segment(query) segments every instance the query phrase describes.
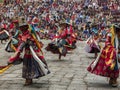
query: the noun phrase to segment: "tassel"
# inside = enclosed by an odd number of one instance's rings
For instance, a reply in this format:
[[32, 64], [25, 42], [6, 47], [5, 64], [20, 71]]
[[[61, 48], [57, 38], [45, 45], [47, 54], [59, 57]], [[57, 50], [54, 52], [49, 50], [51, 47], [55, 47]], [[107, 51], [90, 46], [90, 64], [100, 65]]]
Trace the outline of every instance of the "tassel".
[[1, 66], [0, 69], [1, 67], [0, 71], [0, 74], [4, 73], [4, 72], [12, 66], [12, 64], [5, 66]]
[[12, 44], [11, 43], [11, 48], [15, 51], [17, 51], [16, 47]]
[[[29, 30], [32, 35], [33, 38], [38, 48], [41, 49], [42, 47], [42, 46], [37, 39], [36, 32], [35, 32], [33, 27], [29, 25]], [[43, 53], [42, 50], [41, 52]]]

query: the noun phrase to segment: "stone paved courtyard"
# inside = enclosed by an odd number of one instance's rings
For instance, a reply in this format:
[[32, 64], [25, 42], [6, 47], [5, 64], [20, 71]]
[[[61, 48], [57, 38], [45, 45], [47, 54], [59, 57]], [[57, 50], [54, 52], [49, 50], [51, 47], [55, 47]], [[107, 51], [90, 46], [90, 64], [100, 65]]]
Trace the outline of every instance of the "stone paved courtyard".
[[[24, 86], [24, 81], [25, 81], [22, 77], [21, 79], [22, 68], [22, 64], [14, 66], [13, 66], [7, 70], [7, 71], [2, 74], [0, 74], [0, 90], [120, 90], [120, 89], [119, 85], [117, 88], [110, 87], [108, 84], [108, 79], [106, 78], [94, 75], [88, 72], [87, 71], [86, 69], [90, 63], [94, 60], [93, 56], [94, 56], [93, 54], [89, 54], [84, 51], [85, 42], [78, 42], [77, 45], [77, 49], [71, 52], [68, 53], [66, 57], [62, 57], [62, 60], [58, 60], [58, 55], [53, 54], [50, 52], [46, 52], [43, 47], [43, 49], [46, 61], [47, 61], [51, 74], [48, 75], [44, 77], [34, 80], [34, 84], [30, 86]], [[5, 65], [8, 59], [12, 54], [13, 53], [8, 53], [4, 51], [4, 48], [5, 44], [1, 45], [0, 43], [0, 65]], [[43, 41], [43, 42], [45, 46], [51, 41]], [[120, 78], [118, 81], [120, 82]]]

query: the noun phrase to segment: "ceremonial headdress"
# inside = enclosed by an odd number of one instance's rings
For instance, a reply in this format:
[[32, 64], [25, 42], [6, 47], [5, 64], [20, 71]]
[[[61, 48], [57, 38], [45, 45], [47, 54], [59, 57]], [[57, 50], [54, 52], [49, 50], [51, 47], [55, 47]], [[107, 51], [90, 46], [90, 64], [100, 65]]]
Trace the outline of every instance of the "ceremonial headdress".
[[18, 17], [16, 17], [12, 19], [12, 23], [19, 23]]
[[19, 27], [21, 31], [25, 31], [28, 30], [29, 26], [27, 22], [26, 22], [24, 18], [21, 18], [19, 23]]
[[28, 24], [25, 20], [24, 18], [21, 18], [19, 23], [19, 27], [24, 27], [28, 26]]

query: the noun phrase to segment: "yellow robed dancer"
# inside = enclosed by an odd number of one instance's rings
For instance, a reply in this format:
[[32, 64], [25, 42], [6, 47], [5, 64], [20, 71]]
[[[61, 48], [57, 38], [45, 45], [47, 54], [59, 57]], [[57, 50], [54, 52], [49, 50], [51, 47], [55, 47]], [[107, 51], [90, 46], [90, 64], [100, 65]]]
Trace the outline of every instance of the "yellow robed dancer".
[[88, 71], [97, 75], [104, 76], [104, 77], [108, 77], [110, 78], [109, 83], [109, 85], [114, 86], [118, 86], [117, 79], [119, 76], [119, 69], [118, 64], [120, 48], [119, 45], [120, 47], [119, 43], [120, 45], [120, 26], [112, 25], [110, 32], [109, 34], [108, 32], [107, 38], [105, 44], [105, 46], [103, 48], [95, 61], [93, 61], [87, 69]]

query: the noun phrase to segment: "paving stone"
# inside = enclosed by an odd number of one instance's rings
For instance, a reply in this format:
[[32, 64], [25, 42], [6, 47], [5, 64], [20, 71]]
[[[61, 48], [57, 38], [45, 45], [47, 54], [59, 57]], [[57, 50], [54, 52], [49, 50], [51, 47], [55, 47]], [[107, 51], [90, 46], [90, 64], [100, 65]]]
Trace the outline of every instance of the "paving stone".
[[63, 77], [66, 78], [72, 78], [74, 75], [74, 73], [68, 73]]
[[66, 90], [67, 88], [67, 86], [55, 85], [51, 85], [49, 89], [50, 90]]
[[[84, 40], [83, 42], [79, 41], [81, 42], [77, 42], [77, 49], [76, 49], [68, 54], [67, 55], [66, 57], [62, 57], [62, 60], [58, 60], [58, 55], [52, 54], [51, 52], [47, 52], [43, 47], [43, 52], [45, 52], [45, 58], [48, 64], [48, 66], [51, 72], [52, 73], [48, 75], [40, 78], [39, 79], [35, 79], [33, 80], [33, 84], [29, 86], [24, 86], [25, 79], [22, 78], [22, 64], [13, 66], [6, 71], [2, 74], [0, 74], [0, 90], [120, 90], [120, 84], [118, 87], [114, 88], [108, 85], [108, 81], [107, 78], [106, 78], [92, 74], [87, 71], [87, 68], [94, 59], [94, 54], [86, 53], [84, 49], [85, 44]], [[0, 65], [6, 65], [7, 62], [10, 56], [14, 54], [12, 53], [8, 53], [5, 51], [4, 50], [4, 45], [1, 45], [0, 48], [1, 53], [2, 53], [0, 57], [1, 62]], [[42, 40], [45, 46], [44, 47], [51, 41], [49, 40]], [[120, 81], [120, 78], [117, 80]]]
[[87, 90], [87, 87], [86, 86], [82, 86], [75, 84], [77, 85], [73, 84], [75, 85], [71, 85], [66, 89], [69, 90]]
[[108, 85], [108, 87], [91, 87], [87, 89], [90, 90], [118, 90], [120, 89], [116, 88], [111, 87], [111, 89]]
[[52, 78], [48, 81], [54, 82], [58, 82], [62, 79], [60, 78]]

